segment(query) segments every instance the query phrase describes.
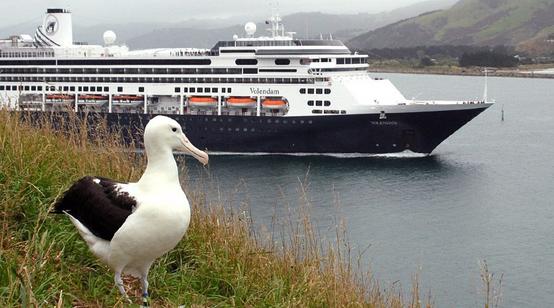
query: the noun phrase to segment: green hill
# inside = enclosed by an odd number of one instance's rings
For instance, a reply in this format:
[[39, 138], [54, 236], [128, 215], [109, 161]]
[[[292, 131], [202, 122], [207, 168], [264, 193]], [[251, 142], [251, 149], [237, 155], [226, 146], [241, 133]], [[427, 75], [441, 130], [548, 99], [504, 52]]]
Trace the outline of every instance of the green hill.
[[[554, 44], [546, 45], [548, 36], [554, 33], [554, 0], [461, 0], [449, 9], [426, 13], [413, 18], [407, 19], [353, 38], [348, 43], [352, 48], [359, 49], [411, 47], [426, 45], [472, 45], [485, 46], [504, 45], [515, 46], [521, 49], [529, 50], [534, 48], [542, 52], [554, 49]], [[541, 49], [536, 45], [542, 45]]]

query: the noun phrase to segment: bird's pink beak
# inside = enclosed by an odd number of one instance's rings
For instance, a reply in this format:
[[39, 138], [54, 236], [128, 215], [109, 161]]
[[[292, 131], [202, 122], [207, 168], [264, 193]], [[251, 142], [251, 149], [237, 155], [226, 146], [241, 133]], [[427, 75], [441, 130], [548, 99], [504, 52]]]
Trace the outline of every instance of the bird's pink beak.
[[200, 150], [193, 145], [184, 134], [181, 134], [181, 145], [178, 149], [178, 150], [191, 155], [204, 165], [207, 165], [209, 161], [209, 157], [207, 153], [203, 151]]

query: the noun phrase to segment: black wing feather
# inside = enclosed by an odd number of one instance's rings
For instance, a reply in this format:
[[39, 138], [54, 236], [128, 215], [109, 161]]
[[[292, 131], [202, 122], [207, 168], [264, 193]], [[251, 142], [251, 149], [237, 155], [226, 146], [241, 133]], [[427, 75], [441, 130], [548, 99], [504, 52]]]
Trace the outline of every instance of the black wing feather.
[[[105, 178], [87, 176], [74, 183], [54, 205], [53, 213], [62, 213], [66, 212], [78, 220], [92, 232], [95, 236], [109, 241], [132, 213], [137, 204], [136, 200], [126, 193], [121, 193], [116, 190], [118, 183]], [[98, 184], [94, 180], [100, 181]]]

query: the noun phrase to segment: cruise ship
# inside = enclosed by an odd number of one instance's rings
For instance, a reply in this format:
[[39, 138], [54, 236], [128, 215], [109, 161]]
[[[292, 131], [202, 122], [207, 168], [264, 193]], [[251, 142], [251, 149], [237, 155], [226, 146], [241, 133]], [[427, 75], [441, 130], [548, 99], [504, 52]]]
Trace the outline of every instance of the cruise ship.
[[243, 35], [235, 35], [227, 41], [219, 41], [210, 49], [180, 48], [162, 48], [142, 50], [132, 50], [118, 43], [114, 31], [104, 32], [104, 46], [74, 42], [71, 11], [64, 9], [48, 9], [41, 24], [32, 35], [15, 35], [0, 41], [0, 105], [11, 110], [34, 112], [76, 112], [80, 115], [98, 114], [110, 124], [133, 128], [138, 132], [151, 117], [161, 114], [174, 118], [183, 126], [186, 134], [194, 144], [213, 153], [262, 154], [344, 154], [359, 155], [410, 152], [430, 154], [440, 143], [493, 104], [485, 101], [427, 101], [406, 99], [389, 80], [370, 77], [367, 56], [353, 52], [340, 41], [332, 39], [298, 39], [293, 32], [286, 32], [278, 14], [274, 14], [267, 22], [269, 35], [256, 37], [256, 23], [246, 23]]

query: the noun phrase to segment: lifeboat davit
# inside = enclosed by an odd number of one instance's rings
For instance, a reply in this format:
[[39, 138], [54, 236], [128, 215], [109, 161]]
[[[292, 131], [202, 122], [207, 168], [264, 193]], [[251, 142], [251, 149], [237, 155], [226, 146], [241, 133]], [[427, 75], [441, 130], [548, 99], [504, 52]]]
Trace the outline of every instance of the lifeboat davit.
[[271, 98], [267, 98], [262, 101], [262, 108], [267, 109], [278, 110], [282, 110], [287, 108], [287, 101], [283, 99]]
[[256, 99], [249, 97], [230, 97], [226, 100], [228, 107], [237, 108], [255, 108], [257, 103]]
[[188, 104], [192, 107], [197, 107], [208, 108], [217, 107], [218, 101], [217, 99], [212, 97], [198, 96], [193, 96], [188, 99]]

